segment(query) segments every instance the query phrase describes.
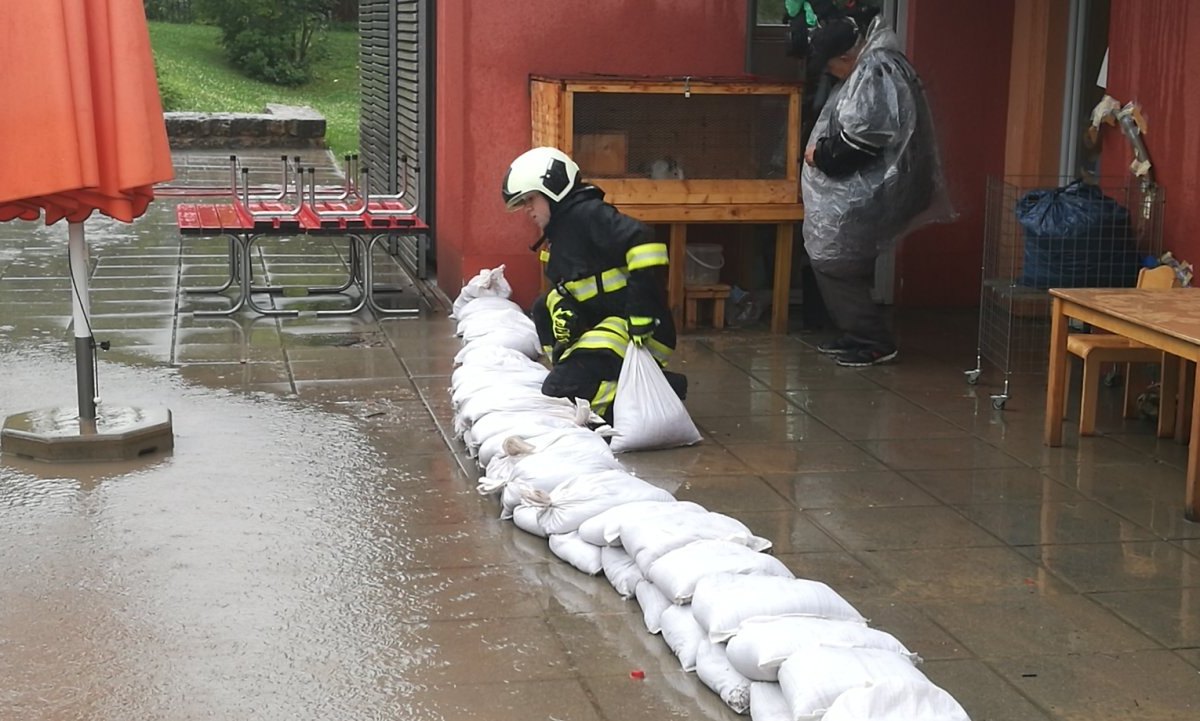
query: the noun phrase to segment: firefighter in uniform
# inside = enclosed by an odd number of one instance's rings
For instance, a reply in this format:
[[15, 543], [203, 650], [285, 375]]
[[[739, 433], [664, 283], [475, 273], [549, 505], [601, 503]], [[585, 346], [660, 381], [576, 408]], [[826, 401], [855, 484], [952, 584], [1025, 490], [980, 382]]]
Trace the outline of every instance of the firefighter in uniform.
[[[548, 396], [588, 399], [594, 411], [611, 421], [611, 407], [623, 358], [631, 340], [647, 349], [663, 367], [676, 344], [676, 332], [665, 294], [665, 273], [668, 261], [666, 244], [658, 242], [646, 224], [623, 214], [604, 201], [603, 190], [582, 182], [578, 166], [562, 150], [543, 146], [526, 152], [512, 162], [501, 187], [508, 211], [525, 210], [543, 234], [537, 245], [550, 289], [535, 301], [532, 311], [540, 342], [554, 365], [541, 390]], [[686, 395], [686, 376], [665, 371], [666, 378], [681, 399]]]

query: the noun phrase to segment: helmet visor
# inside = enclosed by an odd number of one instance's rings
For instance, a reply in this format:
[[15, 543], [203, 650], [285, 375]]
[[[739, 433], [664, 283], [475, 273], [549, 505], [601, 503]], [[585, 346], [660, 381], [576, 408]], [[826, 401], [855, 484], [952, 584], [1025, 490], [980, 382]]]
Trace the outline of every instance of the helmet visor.
[[514, 212], [520, 209], [531, 196], [538, 191], [534, 190], [529, 190], [524, 192], [518, 193], [510, 197], [506, 201], [506, 208], [508, 212]]

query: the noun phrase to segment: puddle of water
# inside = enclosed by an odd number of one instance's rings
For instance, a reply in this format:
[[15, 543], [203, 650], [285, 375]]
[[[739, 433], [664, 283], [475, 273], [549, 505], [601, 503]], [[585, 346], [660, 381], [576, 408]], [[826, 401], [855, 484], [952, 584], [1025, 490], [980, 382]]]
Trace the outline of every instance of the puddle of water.
[[[404, 564], [425, 551], [408, 537], [407, 496], [386, 492], [384, 459], [364, 435], [357, 419], [266, 395], [248, 395], [186, 384], [168, 369], [107, 366], [101, 368], [100, 393], [124, 406], [166, 406], [173, 412], [176, 445], [172, 454], [123, 463], [51, 464], [0, 456], [0, 647], [0, 701], [7, 717], [29, 719], [87, 718], [94, 721], [140, 718], [395, 718], [398, 701], [415, 690], [411, 677], [441, 653], [418, 636], [419, 625], [395, 628], [388, 618], [421, 618], [422, 604], [406, 592]], [[0, 416], [54, 403], [72, 404], [74, 373], [69, 354], [0, 346]]]

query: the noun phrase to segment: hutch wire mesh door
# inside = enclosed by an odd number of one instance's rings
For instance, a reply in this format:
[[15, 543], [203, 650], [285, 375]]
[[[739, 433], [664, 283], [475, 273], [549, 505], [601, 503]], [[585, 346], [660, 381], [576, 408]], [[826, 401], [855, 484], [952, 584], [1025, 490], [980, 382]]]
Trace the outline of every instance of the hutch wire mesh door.
[[977, 384], [986, 366], [1003, 374], [1003, 389], [990, 396], [994, 410], [1002, 410], [1010, 397], [1013, 374], [1045, 372], [1048, 356], [1051, 300], [1047, 290], [1052, 287], [1132, 287], [1143, 262], [1161, 257], [1163, 192], [1160, 186], [1131, 177], [1094, 179], [1088, 182], [1057, 178], [1016, 177], [989, 178], [987, 182], [976, 368], [964, 372], [968, 384]]

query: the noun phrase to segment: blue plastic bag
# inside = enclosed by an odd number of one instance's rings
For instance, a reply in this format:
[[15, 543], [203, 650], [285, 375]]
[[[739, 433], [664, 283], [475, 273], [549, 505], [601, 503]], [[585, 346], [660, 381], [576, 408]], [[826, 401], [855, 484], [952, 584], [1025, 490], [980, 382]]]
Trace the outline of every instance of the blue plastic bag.
[[1024, 232], [1024, 264], [1018, 284], [1036, 288], [1069, 287], [1118, 287], [1135, 285], [1139, 263], [1135, 234], [1128, 211], [1094, 185], [1076, 181], [1062, 188], [1030, 191], [1018, 201], [1015, 210], [1016, 217]]

